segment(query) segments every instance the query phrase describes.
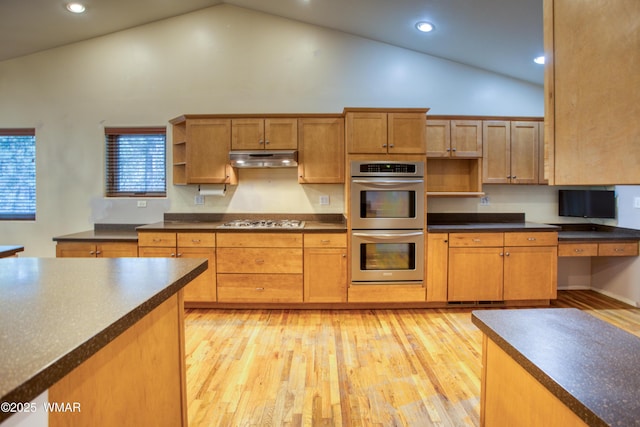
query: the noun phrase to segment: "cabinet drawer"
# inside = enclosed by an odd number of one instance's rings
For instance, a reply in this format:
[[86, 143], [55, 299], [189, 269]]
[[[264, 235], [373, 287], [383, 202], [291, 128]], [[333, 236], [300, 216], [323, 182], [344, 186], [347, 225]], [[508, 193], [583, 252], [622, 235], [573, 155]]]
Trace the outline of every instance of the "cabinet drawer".
[[301, 274], [218, 274], [217, 279], [218, 302], [303, 302], [303, 278]]
[[150, 232], [138, 232], [138, 245], [141, 246], [164, 247], [176, 247], [176, 233]]
[[325, 247], [342, 248], [346, 247], [347, 243], [347, 238], [346, 233], [327, 233], [317, 234], [304, 234], [304, 247]]
[[178, 247], [215, 247], [215, 233], [177, 233], [177, 243]]
[[303, 256], [302, 249], [292, 248], [217, 248], [217, 272], [223, 273], [302, 273], [303, 269]]
[[558, 237], [557, 232], [508, 232], [504, 234], [504, 246], [556, 246], [558, 243]]
[[218, 233], [217, 238], [217, 247], [244, 247], [248, 248], [277, 247], [302, 247], [302, 233]]
[[501, 247], [504, 243], [504, 233], [449, 233], [449, 247]]
[[560, 243], [558, 246], [558, 257], [576, 257], [585, 256], [583, 257], [598, 256], [598, 243]]
[[638, 256], [639, 252], [638, 242], [628, 242], [622, 243], [599, 243], [598, 248], [598, 256]]

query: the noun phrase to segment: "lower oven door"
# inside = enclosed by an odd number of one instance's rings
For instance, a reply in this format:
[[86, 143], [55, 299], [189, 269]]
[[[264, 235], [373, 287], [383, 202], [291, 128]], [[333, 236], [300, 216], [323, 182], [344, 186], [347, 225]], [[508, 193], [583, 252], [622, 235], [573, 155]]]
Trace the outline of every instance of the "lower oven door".
[[424, 232], [420, 230], [359, 230], [352, 232], [352, 272], [351, 281], [355, 283], [360, 282], [406, 282], [411, 281], [422, 282], [424, 278]]

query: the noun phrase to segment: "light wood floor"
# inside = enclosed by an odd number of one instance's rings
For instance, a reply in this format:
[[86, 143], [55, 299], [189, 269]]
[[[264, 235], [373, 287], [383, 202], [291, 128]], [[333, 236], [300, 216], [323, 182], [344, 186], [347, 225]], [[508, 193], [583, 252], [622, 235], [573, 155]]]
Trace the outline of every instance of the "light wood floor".
[[[187, 382], [190, 426], [385, 426], [479, 426], [481, 334], [471, 322], [470, 309], [347, 310], [206, 310], [189, 309], [186, 315]], [[590, 291], [561, 291], [552, 306], [579, 308], [640, 336], [640, 310]]]

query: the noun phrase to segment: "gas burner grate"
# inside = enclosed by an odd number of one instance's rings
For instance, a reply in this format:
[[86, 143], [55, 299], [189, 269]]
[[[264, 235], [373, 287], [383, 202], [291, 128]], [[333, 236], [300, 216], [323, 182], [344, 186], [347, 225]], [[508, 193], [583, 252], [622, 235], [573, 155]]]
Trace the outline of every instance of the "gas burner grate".
[[251, 219], [244, 219], [240, 220], [232, 220], [221, 225], [217, 228], [255, 229], [270, 228], [278, 228], [295, 229], [304, 227], [305, 222], [300, 220], [282, 219], [283, 220], [260, 219], [255, 220]]

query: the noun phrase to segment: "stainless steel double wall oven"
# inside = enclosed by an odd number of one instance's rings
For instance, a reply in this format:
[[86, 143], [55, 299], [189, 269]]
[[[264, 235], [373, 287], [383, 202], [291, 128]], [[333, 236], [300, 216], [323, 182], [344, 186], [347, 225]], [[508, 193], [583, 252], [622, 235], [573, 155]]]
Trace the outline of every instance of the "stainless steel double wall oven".
[[353, 284], [393, 284], [422, 283], [424, 278], [424, 162], [406, 162], [352, 161], [350, 165], [351, 178], [350, 185], [351, 200], [350, 211], [352, 233], [351, 237], [352, 259], [351, 280]]

